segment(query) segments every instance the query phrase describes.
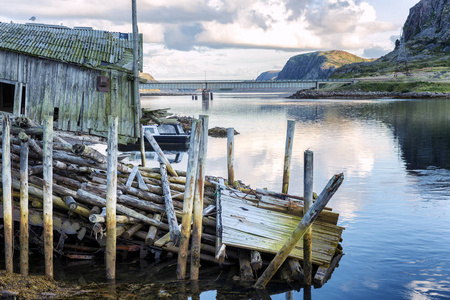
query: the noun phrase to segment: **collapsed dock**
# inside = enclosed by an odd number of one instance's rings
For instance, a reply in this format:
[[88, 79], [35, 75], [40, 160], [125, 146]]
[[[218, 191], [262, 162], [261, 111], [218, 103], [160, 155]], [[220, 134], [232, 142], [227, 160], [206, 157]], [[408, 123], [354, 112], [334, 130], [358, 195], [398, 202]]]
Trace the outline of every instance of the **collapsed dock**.
[[[239, 265], [241, 280], [251, 282], [262, 277], [265, 270], [299, 224], [304, 222], [304, 202], [302, 197], [237, 186], [233, 180], [203, 175], [198, 178], [199, 167], [181, 171], [162, 164], [160, 168], [141, 167], [123, 164], [119, 162], [115, 173], [117, 188], [114, 195], [116, 199], [115, 234], [116, 242], [115, 251], [147, 253], [149, 249], [180, 254], [186, 258], [192, 253], [192, 264], [200, 268], [200, 262], [224, 265]], [[108, 216], [106, 210], [110, 181], [108, 157], [87, 144], [102, 142], [95, 137], [54, 131], [52, 135], [52, 174], [51, 178], [52, 230], [55, 234], [52, 244], [52, 255], [58, 255], [73, 259], [92, 259], [107, 254]], [[11, 219], [23, 223], [24, 191], [24, 181], [27, 180], [27, 195], [25, 199], [29, 212], [28, 221], [29, 225], [45, 229], [46, 223], [45, 209], [49, 180], [46, 176], [46, 152], [45, 129], [22, 117], [14, 118], [10, 130], [8, 123], [9, 116], [3, 114], [2, 139], [2, 176], [3, 206], [1, 210], [5, 225], [5, 252], [9, 253], [6, 264], [12, 263], [11, 240], [7, 240], [8, 230], [8, 211], [13, 212]], [[343, 227], [337, 226], [339, 214], [327, 208], [317, 212], [317, 219], [312, 227], [312, 261], [314, 282], [318, 287], [324, 284], [343, 255], [340, 244]], [[287, 255], [278, 271], [280, 278], [286, 282], [303, 281], [303, 240], [299, 240]], [[202, 202], [200, 211], [200, 218], [195, 212], [193, 217], [186, 213], [188, 193], [201, 193]], [[28, 231], [31, 236], [21, 235], [20, 245], [26, 244], [23, 239], [46, 245], [41, 234], [37, 231]], [[11, 165], [10, 176], [12, 206], [7, 203], [8, 175], [7, 164]], [[21, 271], [27, 268], [25, 254], [21, 253]], [[196, 161], [192, 156], [199, 144], [191, 146], [189, 161]], [[177, 275], [187, 272], [177, 267]], [[197, 161], [201, 161], [203, 155], [196, 153]], [[196, 220], [200, 220], [200, 226], [195, 226]], [[28, 167], [24, 168], [25, 155]], [[29, 152], [24, 151], [24, 147], [29, 147]], [[193, 127], [202, 127], [194, 123]], [[194, 239], [199, 241], [195, 246]]]

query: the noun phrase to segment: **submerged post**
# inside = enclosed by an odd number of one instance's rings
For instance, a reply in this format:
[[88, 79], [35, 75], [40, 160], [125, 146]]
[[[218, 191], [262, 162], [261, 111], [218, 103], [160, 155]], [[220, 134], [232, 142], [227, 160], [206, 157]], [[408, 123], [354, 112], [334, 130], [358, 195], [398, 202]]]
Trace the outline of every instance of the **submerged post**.
[[254, 286], [257, 289], [263, 289], [280, 267], [289, 255], [297, 243], [303, 236], [308, 228], [315, 220], [342, 183], [344, 177], [343, 173], [333, 176], [328, 183], [313, 205], [303, 217], [301, 221], [294, 230], [289, 238], [276, 255]]
[[106, 205], [106, 226], [107, 230], [106, 251], [106, 274], [108, 280], [115, 280], [116, 252], [116, 212], [117, 190], [117, 161], [118, 121], [118, 117], [108, 116], [108, 121], [109, 131], [108, 131], [107, 178]]
[[205, 175], [205, 170], [208, 136], [208, 116], [202, 115], [198, 118], [200, 118], [202, 124], [198, 158], [198, 165], [196, 179], [196, 185], [194, 197], [193, 214], [193, 224], [191, 248], [191, 257], [190, 280], [198, 280], [200, 263], [200, 254], [201, 242], [202, 228], [203, 206], [204, 187]]
[[284, 194], [288, 194], [289, 181], [290, 177], [290, 169], [292, 153], [293, 142], [295, 127], [295, 121], [293, 120], [288, 120], [287, 123], [287, 128], [286, 143], [285, 148], [284, 167], [283, 174], [282, 193]]
[[[310, 208], [313, 204], [313, 152], [307, 149], [304, 153], [304, 205], [303, 209], [305, 214]], [[303, 246], [304, 256], [303, 263], [304, 277], [304, 281], [305, 285], [311, 285], [312, 281], [312, 225], [306, 231], [303, 240]]]
[[19, 134], [19, 138], [21, 139], [20, 162], [20, 273], [25, 276], [29, 275], [28, 274], [29, 264], [29, 258], [28, 254], [29, 250], [29, 226], [28, 219], [29, 215], [28, 202], [28, 158], [29, 150], [28, 137], [24, 132], [23, 135]]
[[49, 115], [44, 116], [43, 129], [43, 191], [44, 235], [45, 269], [45, 274], [49, 277], [53, 278], [53, 158], [53, 116]]
[[227, 156], [228, 176], [228, 185], [233, 187], [234, 183], [234, 128], [228, 128], [227, 131]]
[[10, 120], [9, 115], [3, 114], [2, 123], [2, 177], [3, 199], [3, 212], [4, 226], [5, 248], [5, 264], [7, 273], [13, 273], [13, 232], [12, 201], [12, 197], [11, 190], [12, 186], [11, 169], [10, 146]]
[[186, 275], [186, 269], [188, 250], [190, 236], [194, 194], [195, 190], [195, 182], [198, 166], [199, 142], [201, 131], [202, 122], [199, 120], [194, 120], [192, 124], [187, 171], [186, 176], [186, 181], [184, 198], [183, 203], [183, 210], [181, 228], [181, 234], [179, 251], [178, 255], [177, 274], [177, 279], [185, 279]]

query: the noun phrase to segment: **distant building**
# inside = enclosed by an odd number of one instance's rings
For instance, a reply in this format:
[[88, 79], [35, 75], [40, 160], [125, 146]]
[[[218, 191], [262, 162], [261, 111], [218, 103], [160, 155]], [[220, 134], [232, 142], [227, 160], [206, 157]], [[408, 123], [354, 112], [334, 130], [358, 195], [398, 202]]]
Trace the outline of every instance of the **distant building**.
[[[28, 24], [0, 23], [0, 110], [28, 117], [41, 124], [44, 114], [53, 114], [56, 129], [107, 136], [107, 115], [117, 115], [119, 120], [119, 137], [123, 140], [139, 137], [140, 115], [140, 103], [135, 103], [133, 95], [133, 49], [132, 34], [95, 30], [86, 27], [74, 28], [33, 23]], [[140, 65], [142, 69], [142, 36], [140, 36]]]

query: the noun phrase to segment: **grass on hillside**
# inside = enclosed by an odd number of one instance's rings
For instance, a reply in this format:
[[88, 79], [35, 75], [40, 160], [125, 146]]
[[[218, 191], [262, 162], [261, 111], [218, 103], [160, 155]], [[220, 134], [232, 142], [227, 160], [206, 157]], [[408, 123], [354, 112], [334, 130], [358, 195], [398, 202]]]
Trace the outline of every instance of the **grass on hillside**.
[[369, 92], [373, 91], [388, 92], [397, 92], [401, 93], [412, 92], [429, 92], [450, 93], [450, 83], [446, 82], [428, 82], [424, 81], [406, 82], [367, 81], [361, 81], [356, 84], [344, 86], [337, 89], [343, 91], [356, 91]]

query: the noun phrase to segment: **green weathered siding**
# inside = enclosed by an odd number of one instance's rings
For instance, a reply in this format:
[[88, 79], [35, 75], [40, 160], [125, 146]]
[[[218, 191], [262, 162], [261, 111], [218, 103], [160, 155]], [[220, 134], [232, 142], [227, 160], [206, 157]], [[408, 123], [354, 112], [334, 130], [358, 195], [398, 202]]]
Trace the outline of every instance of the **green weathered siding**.
[[[95, 134], [107, 137], [107, 116], [112, 113], [111, 108], [116, 108], [115, 112], [119, 118], [119, 136], [138, 137], [136, 133], [140, 131], [134, 128], [134, 122], [137, 117], [133, 111], [132, 82], [128, 80], [128, 73], [112, 70], [101, 70], [91, 69], [71, 64], [0, 50], [0, 80], [23, 83], [26, 88], [26, 116], [41, 124], [45, 113], [43, 107], [45, 98], [49, 99], [59, 111], [58, 120], [54, 123], [57, 129]], [[96, 88], [97, 77], [101, 75], [111, 77], [111, 93], [98, 92]]]

